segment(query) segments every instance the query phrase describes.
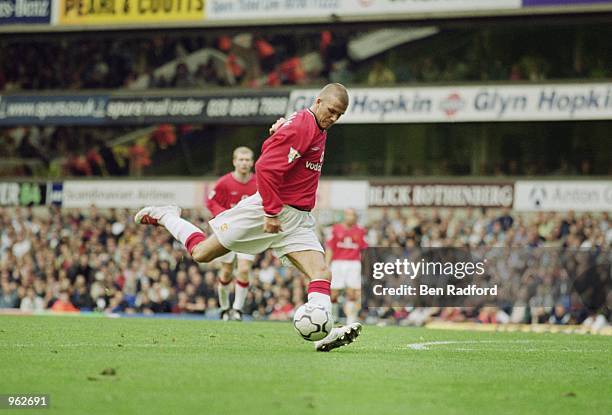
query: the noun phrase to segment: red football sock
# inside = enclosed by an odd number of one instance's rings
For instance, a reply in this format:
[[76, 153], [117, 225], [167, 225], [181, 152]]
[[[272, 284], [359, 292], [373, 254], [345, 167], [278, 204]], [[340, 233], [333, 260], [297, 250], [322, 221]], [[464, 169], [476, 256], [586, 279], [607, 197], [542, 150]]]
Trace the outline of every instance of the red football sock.
[[308, 294], [315, 292], [327, 295], [329, 296], [331, 294], [331, 290], [330, 288], [331, 282], [327, 280], [321, 279], [317, 279], [315, 280], [311, 280], [309, 284], [307, 292], [308, 292]]
[[185, 246], [189, 253], [192, 254], [193, 250], [198, 244], [206, 239], [206, 236], [201, 232], [192, 232], [194, 233], [190, 234], [185, 242]]

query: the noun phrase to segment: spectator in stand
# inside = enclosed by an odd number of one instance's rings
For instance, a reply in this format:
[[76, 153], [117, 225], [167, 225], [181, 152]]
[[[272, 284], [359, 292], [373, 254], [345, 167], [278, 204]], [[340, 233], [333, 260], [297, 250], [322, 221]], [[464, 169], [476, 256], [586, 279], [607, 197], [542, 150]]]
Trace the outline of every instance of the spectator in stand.
[[549, 319], [549, 324], [568, 324], [570, 320], [571, 316], [566, 310], [563, 304], [558, 303], [555, 306], [552, 314]]
[[72, 294], [71, 299], [72, 304], [80, 310], [85, 311], [91, 311], [95, 308], [95, 304], [88, 290], [86, 278], [82, 275], [78, 275], [75, 281], [74, 285], [74, 289]]
[[52, 305], [51, 310], [57, 312], [78, 312], [79, 310], [70, 302], [69, 295], [69, 290], [61, 290], [59, 297]]
[[519, 81], [524, 79], [522, 73], [520, 66], [517, 64], [513, 64], [510, 70], [509, 80], [512, 81]]
[[376, 61], [373, 67], [368, 76], [367, 82], [369, 86], [386, 85], [393, 85], [396, 81], [395, 74], [387, 67], [386, 67], [382, 61]]
[[220, 85], [220, 79], [213, 59], [209, 59], [205, 64], [200, 64], [195, 72], [194, 77], [195, 86], [202, 87], [213, 86]]
[[45, 302], [43, 298], [37, 295], [34, 289], [31, 287], [26, 290], [26, 296], [21, 299], [20, 307], [19, 307], [21, 311], [32, 312], [36, 312], [45, 310]]
[[15, 282], [10, 282], [7, 280], [3, 280], [0, 284], [0, 308], [14, 308], [18, 306], [19, 302], [19, 298], [17, 293], [16, 284]]
[[151, 138], [155, 143], [159, 149], [164, 150], [176, 144], [177, 139], [175, 130], [173, 126], [169, 124], [163, 124], [158, 126], [156, 130], [152, 133]]
[[269, 317], [270, 320], [278, 320], [285, 321], [290, 320], [293, 313], [293, 306], [290, 302], [286, 295], [281, 295], [277, 302], [273, 305], [272, 310]]
[[176, 67], [174, 78], [171, 82], [171, 86], [177, 88], [184, 88], [186, 89], [195, 86], [195, 82], [192, 75], [191, 75], [187, 66], [185, 63], [179, 63]]

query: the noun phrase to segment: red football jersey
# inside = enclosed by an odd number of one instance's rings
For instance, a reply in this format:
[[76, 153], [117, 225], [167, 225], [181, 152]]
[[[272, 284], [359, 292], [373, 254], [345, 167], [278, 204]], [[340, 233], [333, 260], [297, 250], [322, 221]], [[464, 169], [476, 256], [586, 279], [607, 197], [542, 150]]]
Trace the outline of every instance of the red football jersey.
[[257, 181], [254, 173], [247, 183], [242, 183], [235, 179], [232, 172], [230, 172], [219, 179], [215, 185], [214, 189], [208, 195], [207, 207], [215, 218], [220, 213], [234, 206], [243, 199], [254, 194], [257, 190]]
[[306, 109], [293, 114], [278, 130], [263, 143], [261, 155], [256, 164], [258, 189], [263, 201], [264, 212], [269, 215], [277, 215], [284, 205], [290, 205], [302, 210], [312, 210], [315, 205], [317, 188], [323, 164], [326, 139], [327, 135], [325, 130], [320, 130], [314, 115], [310, 110]]
[[327, 242], [327, 247], [332, 250], [332, 260], [355, 260], [359, 261], [361, 258], [361, 251], [368, 247], [365, 237], [366, 233], [365, 229], [357, 225], [348, 228], [343, 224], [333, 224], [331, 235]]

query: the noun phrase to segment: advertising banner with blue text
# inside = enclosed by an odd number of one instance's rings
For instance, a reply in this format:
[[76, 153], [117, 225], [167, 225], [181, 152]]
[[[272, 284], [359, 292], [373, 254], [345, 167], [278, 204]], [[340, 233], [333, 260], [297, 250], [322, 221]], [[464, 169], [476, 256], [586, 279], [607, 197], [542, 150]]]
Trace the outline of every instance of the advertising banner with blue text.
[[51, 20], [51, 10], [52, 0], [0, 0], [0, 26], [5, 25], [20, 25], [43, 24], [49, 24]]
[[265, 24], [293, 19], [320, 18], [362, 16], [380, 16], [393, 17], [399, 15], [417, 14], [422, 16], [429, 15], [433, 16], [441, 14], [473, 14], [486, 12], [490, 15], [500, 11], [521, 9], [521, 0], [320, 0], [316, 1], [308, 0], [289, 1], [267, 0], [254, 1], [250, 0], [208, 0], [206, 7], [206, 15], [208, 21], [232, 21], [239, 22], [257, 21]]
[[[353, 88], [349, 90], [350, 102], [346, 113], [340, 118], [339, 122], [355, 124], [441, 122], [481, 122], [514, 121], [597, 120], [612, 119], [612, 83], [579, 83], [581, 84], [499, 85], [427, 87], [365, 88]], [[318, 90], [294, 90], [291, 94], [287, 115], [304, 108], [309, 107], [314, 100]]]

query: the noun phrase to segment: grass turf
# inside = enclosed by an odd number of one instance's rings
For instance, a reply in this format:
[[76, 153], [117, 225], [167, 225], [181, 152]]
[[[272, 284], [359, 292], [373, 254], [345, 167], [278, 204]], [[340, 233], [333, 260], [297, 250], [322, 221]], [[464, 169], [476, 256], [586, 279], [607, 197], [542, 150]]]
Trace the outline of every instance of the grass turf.
[[[251, 323], [158, 319], [61, 318], [48, 316], [26, 317], [1, 316], [0, 321], [0, 393], [47, 393], [51, 395], [51, 408], [26, 412], [48, 414], [329, 414], [608, 414], [612, 412], [612, 366], [610, 337], [556, 334], [463, 332], [391, 327], [385, 328], [366, 326], [356, 343], [329, 353], [314, 353], [312, 345], [301, 340], [287, 323]], [[114, 369], [115, 374], [101, 374], [106, 369]]]

